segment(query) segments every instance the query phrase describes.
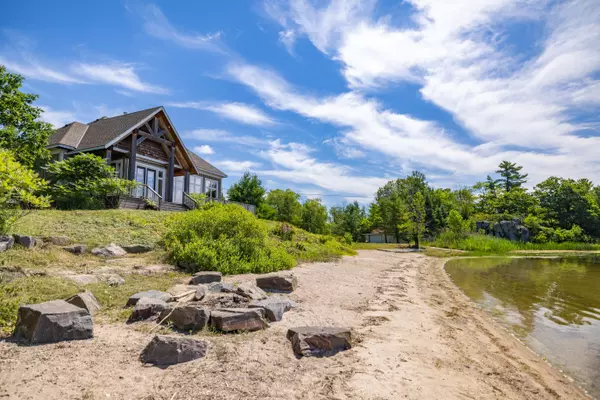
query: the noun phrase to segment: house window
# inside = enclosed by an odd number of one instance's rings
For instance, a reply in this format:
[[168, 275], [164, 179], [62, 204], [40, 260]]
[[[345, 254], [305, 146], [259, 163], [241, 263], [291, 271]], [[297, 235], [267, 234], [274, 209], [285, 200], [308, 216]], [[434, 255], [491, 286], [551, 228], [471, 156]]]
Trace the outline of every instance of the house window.
[[206, 185], [205, 188], [205, 193], [208, 199], [218, 199], [218, 181], [216, 180], [208, 179], [208, 178], [204, 180]]
[[202, 176], [193, 175], [191, 177], [190, 175], [189, 193], [199, 193], [199, 194], [203, 193], [203, 187]]

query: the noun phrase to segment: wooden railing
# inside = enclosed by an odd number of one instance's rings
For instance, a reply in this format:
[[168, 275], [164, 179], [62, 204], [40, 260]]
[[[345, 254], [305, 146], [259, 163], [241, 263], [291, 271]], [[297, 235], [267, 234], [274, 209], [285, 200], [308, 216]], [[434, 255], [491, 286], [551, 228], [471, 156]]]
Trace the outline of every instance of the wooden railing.
[[132, 197], [141, 198], [149, 200], [153, 202], [157, 205], [158, 209], [160, 209], [161, 203], [163, 199], [162, 196], [146, 184], [137, 183], [135, 187], [131, 190], [130, 194]]
[[193, 209], [197, 208], [197, 203], [188, 193], [184, 192], [183, 193], [183, 205], [184, 205], [189, 209], [193, 210]]

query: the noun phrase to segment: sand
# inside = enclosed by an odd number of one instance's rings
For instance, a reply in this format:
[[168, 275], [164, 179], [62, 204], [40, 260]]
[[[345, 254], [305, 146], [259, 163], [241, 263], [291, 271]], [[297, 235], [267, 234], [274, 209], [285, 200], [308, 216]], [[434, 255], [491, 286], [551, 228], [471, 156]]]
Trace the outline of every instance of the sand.
[[[587, 397], [565, 377], [528, 349], [475, 306], [453, 285], [443, 270], [443, 260], [413, 253], [403, 254], [375, 251], [360, 251], [357, 257], [346, 257], [338, 262], [305, 264], [294, 269], [300, 287], [289, 297], [300, 303], [298, 308], [285, 314], [284, 319], [264, 331], [237, 335], [220, 335], [207, 332], [196, 335], [210, 342], [209, 354], [204, 358], [163, 369], [142, 365], [137, 358], [153, 335], [148, 324], [96, 324], [95, 339], [28, 347], [0, 341], [0, 399], [367, 399], [582, 399]], [[285, 334], [288, 328], [301, 325], [330, 325], [351, 327], [354, 337], [354, 348], [328, 358], [295, 358]], [[254, 279], [251, 275], [227, 277], [226, 281], [234, 283]]]

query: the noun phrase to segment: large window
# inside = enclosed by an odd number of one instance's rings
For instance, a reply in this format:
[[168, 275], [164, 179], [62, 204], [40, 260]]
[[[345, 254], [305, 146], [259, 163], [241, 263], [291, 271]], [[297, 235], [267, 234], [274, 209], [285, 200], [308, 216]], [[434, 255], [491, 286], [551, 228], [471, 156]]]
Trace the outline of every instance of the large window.
[[203, 193], [203, 184], [202, 179], [204, 179], [200, 176], [194, 175], [190, 176], [189, 192], [192, 193], [196, 193], [200, 194]]
[[205, 181], [206, 186], [205, 187], [205, 193], [208, 199], [218, 199], [218, 182], [219, 181], [206, 178]]

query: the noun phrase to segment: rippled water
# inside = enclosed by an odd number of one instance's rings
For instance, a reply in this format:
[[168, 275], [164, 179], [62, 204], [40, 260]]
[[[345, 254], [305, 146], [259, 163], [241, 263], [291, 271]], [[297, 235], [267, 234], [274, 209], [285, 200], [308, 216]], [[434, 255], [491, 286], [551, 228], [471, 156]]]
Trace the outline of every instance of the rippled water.
[[547, 259], [539, 258], [485, 258], [457, 259], [449, 261], [445, 267], [452, 280], [472, 299], [494, 315], [501, 322], [510, 328], [535, 350], [575, 379], [595, 397], [600, 399], [600, 257], [586, 258]]

